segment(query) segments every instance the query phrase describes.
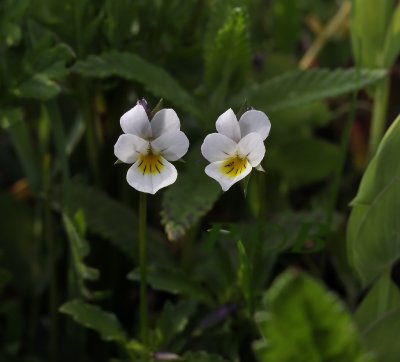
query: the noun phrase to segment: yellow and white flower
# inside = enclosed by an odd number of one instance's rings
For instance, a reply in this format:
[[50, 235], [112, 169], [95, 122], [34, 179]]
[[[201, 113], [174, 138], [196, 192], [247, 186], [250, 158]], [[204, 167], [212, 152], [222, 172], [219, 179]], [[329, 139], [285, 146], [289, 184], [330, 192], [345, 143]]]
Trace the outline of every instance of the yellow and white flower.
[[263, 112], [255, 110], [250, 110], [244, 113], [238, 122], [238, 120], [232, 109], [229, 109], [219, 117], [216, 122], [216, 128], [218, 132], [207, 135], [202, 145], [201, 150], [202, 154], [210, 163], [205, 169], [206, 174], [220, 183], [223, 191], [227, 191], [233, 184], [247, 176], [251, 172], [252, 168], [259, 166], [265, 154], [265, 150], [264, 141], [270, 132], [271, 124], [269, 119]]
[[189, 146], [189, 142], [186, 136], [180, 129], [180, 122], [176, 112], [172, 109], [163, 109], [156, 113], [150, 123], [146, 112], [142, 105], [138, 104], [123, 115], [120, 120], [120, 124], [124, 133], [118, 139], [114, 147], [114, 152], [117, 158], [124, 163], [133, 164], [129, 169], [127, 173], [127, 180], [130, 186], [141, 192], [155, 194], [158, 190], [175, 182], [177, 178], [177, 169], [168, 161], [176, 161], [186, 154]]

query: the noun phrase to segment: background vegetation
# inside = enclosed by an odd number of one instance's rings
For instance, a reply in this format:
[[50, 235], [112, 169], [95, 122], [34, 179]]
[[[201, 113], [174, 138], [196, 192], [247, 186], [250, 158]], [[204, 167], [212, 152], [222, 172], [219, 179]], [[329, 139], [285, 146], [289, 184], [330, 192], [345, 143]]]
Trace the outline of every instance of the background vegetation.
[[[0, 11], [0, 361], [124, 361], [177, 360], [189, 362], [399, 361], [400, 303], [398, 258], [400, 254], [400, 126], [398, 97], [399, 91], [400, 9], [398, 1], [236, 0], [1, 0]], [[119, 117], [144, 96], [152, 109], [162, 97], [164, 107], [174, 107], [192, 144], [185, 163], [178, 164], [178, 182], [149, 199], [149, 265], [151, 345], [143, 346], [138, 336], [138, 277], [137, 193], [125, 181], [126, 166], [114, 164], [113, 146], [120, 132]], [[223, 194], [218, 184], [206, 176], [199, 147], [206, 134], [213, 131], [218, 115], [231, 106], [236, 113], [249, 106], [265, 111], [271, 119], [272, 127], [263, 164], [266, 174], [253, 172], [248, 180]]]

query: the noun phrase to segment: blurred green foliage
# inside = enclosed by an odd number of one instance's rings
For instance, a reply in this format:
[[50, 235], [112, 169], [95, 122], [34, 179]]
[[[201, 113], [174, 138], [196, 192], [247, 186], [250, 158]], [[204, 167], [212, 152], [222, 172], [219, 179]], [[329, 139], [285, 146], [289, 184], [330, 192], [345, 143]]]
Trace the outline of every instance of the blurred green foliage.
[[[325, 1], [251, 0], [2, 0], [0, 4], [0, 361], [153, 361], [172, 360], [192, 362], [396, 361], [400, 352], [395, 341], [400, 303], [398, 285], [400, 187], [398, 173], [399, 119], [395, 120], [381, 141], [389, 116], [400, 112], [390, 101], [397, 93], [400, 7], [397, 1], [386, 0], [381, 3], [352, 0], [352, 14], [338, 22], [333, 36], [326, 38], [326, 27], [347, 2]], [[144, 347], [139, 339], [137, 193], [125, 183], [126, 166], [114, 165], [113, 146], [120, 132], [119, 117], [144, 97], [153, 109], [162, 97], [164, 106], [176, 109], [192, 148], [178, 168], [178, 181], [149, 200], [149, 274], [150, 344]], [[265, 111], [272, 121], [272, 132], [266, 142], [265, 173], [252, 173], [248, 179], [225, 194], [203, 171], [206, 164], [198, 148], [207, 133], [214, 131], [217, 116], [230, 107], [238, 114], [250, 106]], [[311, 69], [298, 69], [302, 56], [322, 40], [321, 50], [312, 58]], [[371, 161], [362, 177], [356, 159], [367, 159], [367, 142]], [[347, 205], [355, 194], [349, 219]]]

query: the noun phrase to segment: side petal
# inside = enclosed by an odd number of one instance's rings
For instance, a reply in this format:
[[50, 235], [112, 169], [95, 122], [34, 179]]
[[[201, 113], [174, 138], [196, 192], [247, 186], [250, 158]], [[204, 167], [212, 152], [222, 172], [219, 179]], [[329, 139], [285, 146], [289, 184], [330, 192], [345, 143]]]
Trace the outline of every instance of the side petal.
[[216, 180], [221, 186], [223, 191], [227, 191], [231, 186], [245, 177], [251, 172], [252, 168], [250, 164], [251, 163], [247, 163], [245, 168], [238, 176], [232, 177], [223, 172], [226, 161], [216, 161], [208, 165], [205, 169], [205, 173], [210, 177]]
[[137, 136], [146, 139], [152, 136], [150, 124], [148, 117], [145, 110], [142, 105], [138, 104], [128, 111], [121, 117], [120, 121], [121, 127], [124, 133], [136, 135]]
[[259, 111], [255, 110], [251, 110], [244, 113], [240, 119], [239, 122], [242, 138], [248, 134], [253, 132], [257, 133], [261, 136], [264, 141], [269, 134], [271, 128], [271, 124], [269, 119], [264, 112]]
[[149, 145], [149, 142], [137, 136], [130, 134], [122, 134], [118, 139], [114, 147], [114, 153], [117, 158], [123, 162], [128, 163], [134, 163], [138, 158], [140, 154], [145, 152]]
[[236, 142], [238, 142], [239, 141], [241, 137], [241, 133], [238, 121], [232, 109], [228, 109], [228, 110], [218, 117], [217, 121], [216, 122], [216, 128], [218, 132], [226, 136]]
[[176, 181], [177, 177], [177, 171], [175, 167], [170, 163], [166, 160], [162, 158], [163, 168], [159, 173], [144, 173], [140, 171], [139, 166], [140, 160], [136, 161], [129, 169], [127, 173], [127, 181], [130, 186], [141, 192], [149, 193], [154, 194], [160, 189], [172, 184]]
[[159, 138], [163, 133], [171, 131], [180, 129], [180, 121], [176, 113], [173, 109], [162, 109], [156, 113], [151, 121], [151, 125], [153, 138]]
[[262, 137], [257, 133], [251, 133], [246, 136], [242, 138], [238, 145], [238, 154], [242, 157], [247, 158], [250, 163], [252, 167], [258, 166], [262, 160], [265, 154], [265, 147]]
[[233, 140], [222, 134], [216, 133], [211, 134], [207, 135], [201, 147], [201, 151], [204, 157], [210, 162], [221, 161], [226, 159], [226, 158], [235, 154], [237, 147], [237, 143], [233, 141]]
[[151, 146], [155, 153], [159, 153], [166, 159], [170, 161], [175, 161], [179, 159], [188, 152], [189, 145], [189, 141], [185, 134], [181, 131], [172, 131], [164, 133], [159, 137], [151, 142]]

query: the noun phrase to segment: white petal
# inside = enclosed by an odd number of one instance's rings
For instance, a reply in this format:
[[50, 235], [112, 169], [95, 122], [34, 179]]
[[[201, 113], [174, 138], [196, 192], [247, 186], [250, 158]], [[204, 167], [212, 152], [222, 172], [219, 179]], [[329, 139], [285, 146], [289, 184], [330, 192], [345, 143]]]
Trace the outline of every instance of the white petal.
[[228, 137], [236, 142], [238, 142], [239, 141], [241, 137], [241, 133], [238, 121], [232, 109], [229, 109], [221, 115], [219, 117], [216, 122], [216, 128], [218, 132]]
[[145, 110], [142, 105], [138, 104], [123, 115], [120, 120], [121, 127], [124, 133], [136, 135], [137, 136], [146, 139], [152, 136], [150, 124], [148, 117]]
[[242, 138], [238, 145], [238, 154], [242, 157], [246, 157], [252, 166], [255, 167], [259, 165], [263, 158], [265, 154], [265, 148], [263, 140], [258, 133], [251, 133], [246, 136]]
[[126, 163], [134, 163], [138, 158], [141, 153], [145, 152], [149, 145], [149, 142], [137, 136], [130, 134], [122, 134], [118, 139], [114, 147], [114, 153], [117, 158], [122, 161]]
[[152, 130], [153, 138], [157, 138], [164, 133], [167, 132], [180, 129], [180, 122], [178, 117], [176, 113], [173, 109], [163, 109], [156, 113], [151, 121], [151, 126]]
[[151, 142], [151, 146], [155, 153], [159, 153], [166, 159], [170, 161], [175, 161], [179, 159], [188, 152], [189, 145], [189, 141], [185, 134], [181, 131], [171, 131], [161, 135], [161, 136]]
[[160, 189], [172, 184], [176, 181], [177, 177], [177, 172], [175, 167], [170, 163], [166, 160], [162, 158], [164, 166], [160, 173], [156, 174], [143, 174], [138, 168], [139, 160], [134, 163], [129, 169], [127, 173], [127, 180], [130, 186], [141, 192], [149, 193], [154, 194]]
[[223, 191], [227, 191], [231, 186], [245, 177], [250, 173], [252, 169], [251, 164], [247, 163], [246, 169], [236, 177], [232, 177], [228, 176], [222, 172], [224, 165], [226, 161], [218, 161], [210, 163], [205, 169], [205, 173], [210, 177], [218, 181], [221, 186]]
[[240, 119], [239, 122], [242, 137], [243, 137], [250, 133], [254, 132], [259, 134], [264, 141], [266, 139], [270, 131], [271, 125], [270, 121], [266, 114], [260, 111], [255, 110], [251, 110], [244, 113]]
[[201, 151], [204, 157], [210, 162], [219, 161], [223, 160], [232, 155], [235, 154], [237, 147], [237, 143], [231, 139], [224, 135], [217, 133], [213, 133], [208, 135], [207, 135], [201, 147]]

